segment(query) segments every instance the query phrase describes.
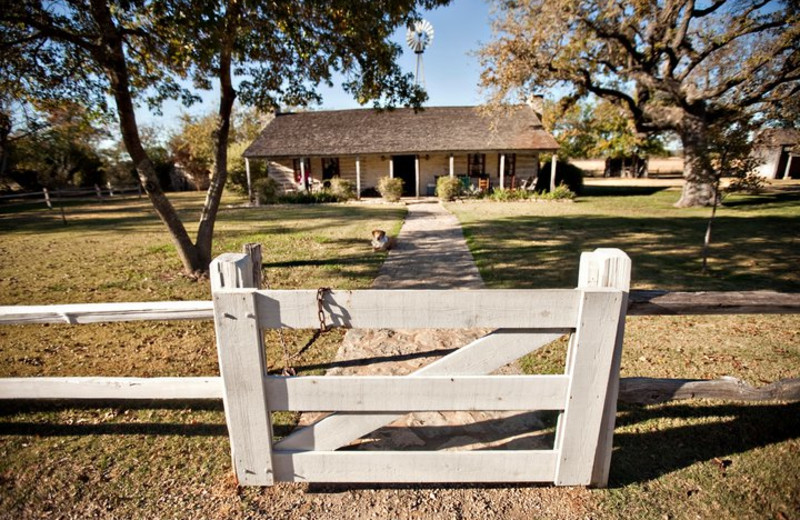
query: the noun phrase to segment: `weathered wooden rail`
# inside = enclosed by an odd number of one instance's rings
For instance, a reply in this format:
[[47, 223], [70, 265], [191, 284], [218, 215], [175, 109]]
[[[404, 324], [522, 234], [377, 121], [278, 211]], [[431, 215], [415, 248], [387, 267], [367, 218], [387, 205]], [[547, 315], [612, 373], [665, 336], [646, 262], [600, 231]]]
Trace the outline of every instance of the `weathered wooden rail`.
[[[146, 320], [215, 319], [222, 377], [166, 378], [0, 378], [0, 399], [137, 400], [224, 400], [235, 466], [240, 483], [263, 485], [279, 480], [346, 481], [550, 481], [560, 484], [606, 484], [617, 401], [644, 403], [699, 397], [752, 400], [771, 399], [800, 399], [800, 380], [785, 380], [757, 390], [731, 378], [714, 381], [618, 378], [625, 312], [632, 315], [800, 313], [800, 295], [768, 292], [728, 293], [689, 293], [658, 291], [632, 291], [628, 299], [628, 259], [614, 250], [599, 250], [582, 258], [578, 290], [514, 291], [331, 291], [323, 296], [323, 311], [329, 326], [376, 328], [448, 328], [481, 327], [499, 329], [406, 377], [276, 377], [266, 375], [261, 328], [316, 328], [319, 324], [316, 291], [256, 291], [257, 272], [246, 255], [224, 255], [213, 264], [214, 301], [160, 302], [0, 307], [0, 324], [81, 323]], [[563, 411], [554, 450], [426, 453], [410, 452], [371, 454], [333, 451], [412, 410], [468, 410], [550, 409]], [[572, 334], [564, 376], [486, 376], [489, 372], [566, 334]], [[270, 410], [335, 411], [332, 415], [275, 443], [271, 442]]]
[[[769, 291], [705, 292], [682, 292], [655, 290], [632, 290], [629, 294], [627, 316], [660, 315], [727, 315], [750, 314], [800, 314], [800, 294]], [[76, 324], [125, 321], [159, 320], [213, 320], [213, 301], [177, 301], [173, 302], [140, 302], [27, 306], [0, 306], [0, 325], [47, 323], [69, 323]]]

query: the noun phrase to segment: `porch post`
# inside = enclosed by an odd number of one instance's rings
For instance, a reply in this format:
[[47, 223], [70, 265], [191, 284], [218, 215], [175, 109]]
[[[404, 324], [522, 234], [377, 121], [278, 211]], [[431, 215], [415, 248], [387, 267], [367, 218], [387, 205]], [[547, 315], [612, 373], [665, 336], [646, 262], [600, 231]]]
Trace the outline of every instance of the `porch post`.
[[420, 196], [420, 164], [419, 155], [415, 155], [415, 175], [416, 193], [416, 197], [419, 198]]
[[504, 184], [504, 180], [505, 158], [505, 154], [500, 154], [499, 163], [500, 184], [500, 188], [503, 189], [505, 188]]
[[249, 159], [246, 156], [245, 159], [246, 174], [248, 198], [249, 204], [253, 205], [253, 194], [251, 182], [251, 175]]
[[556, 186], [555, 182], [557, 163], [557, 155], [553, 154], [551, 162], [551, 166], [550, 187], [550, 192], [554, 191]]
[[394, 165], [393, 156], [390, 156], [389, 159], [389, 178], [394, 178]]
[[789, 179], [789, 175], [792, 163], [793, 156], [791, 152], [788, 154], [786, 166], [783, 173], [782, 179]]
[[361, 187], [361, 182], [360, 161], [360, 157], [357, 156], [355, 165], [356, 167], [356, 183], [357, 199], [361, 200], [360, 199]]
[[454, 176], [454, 157], [452, 153], [451, 152], [449, 159], [449, 175], [452, 179]]
[[307, 183], [305, 168], [304, 163], [304, 159], [302, 156], [300, 159], [301, 180], [302, 186], [304, 191], [308, 191], [308, 181]]

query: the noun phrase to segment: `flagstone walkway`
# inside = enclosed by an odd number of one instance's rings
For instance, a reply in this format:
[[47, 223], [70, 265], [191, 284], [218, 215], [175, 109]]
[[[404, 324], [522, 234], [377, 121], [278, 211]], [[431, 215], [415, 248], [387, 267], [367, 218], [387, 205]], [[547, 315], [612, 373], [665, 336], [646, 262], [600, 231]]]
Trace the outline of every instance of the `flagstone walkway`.
[[444, 208], [439, 202], [427, 202], [409, 204], [406, 220], [398, 236], [396, 245], [390, 252], [373, 284], [375, 289], [469, 289], [484, 288], [484, 283], [466, 243], [463, 233], [457, 218]]

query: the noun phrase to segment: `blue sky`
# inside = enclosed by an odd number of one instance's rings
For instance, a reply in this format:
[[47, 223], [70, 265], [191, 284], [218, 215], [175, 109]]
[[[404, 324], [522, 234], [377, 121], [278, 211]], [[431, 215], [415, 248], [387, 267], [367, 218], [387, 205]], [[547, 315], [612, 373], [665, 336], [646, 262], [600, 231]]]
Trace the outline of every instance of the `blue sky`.
[[[444, 106], [477, 105], [483, 101], [478, 85], [480, 73], [480, 61], [473, 53], [490, 40], [489, 4], [482, 0], [456, 0], [448, 6], [423, 13], [423, 17], [433, 25], [435, 33], [433, 42], [423, 55], [426, 88], [429, 96], [427, 106]], [[216, 110], [218, 97], [215, 91], [201, 93], [203, 101], [188, 108], [183, 107], [177, 102], [164, 103], [162, 117], [151, 114], [144, 106], [136, 111], [140, 123], [166, 130], [174, 129], [177, 122], [177, 115], [184, 111], [194, 114], [204, 114]], [[321, 109], [338, 109], [359, 108], [358, 103], [341, 89], [341, 78], [336, 77], [334, 88], [320, 87], [323, 98]], [[403, 70], [413, 74], [416, 66], [416, 56], [405, 44], [405, 27], [396, 31], [392, 39], [404, 48], [399, 63]]]
[[[434, 41], [423, 55], [426, 88], [429, 96], [428, 106], [452, 106], [481, 104], [482, 100], [478, 87], [480, 72], [480, 64], [478, 58], [472, 54], [491, 39], [491, 29], [489, 23], [489, 7], [486, 2], [479, 0], [456, 0], [448, 6], [424, 13], [423, 17], [434, 26]], [[322, 108], [329, 109], [359, 108], [358, 104], [337, 85], [337, 89], [321, 89], [324, 99]], [[403, 47], [404, 53], [398, 62], [403, 70], [413, 74], [416, 67], [416, 56], [407, 46], [405, 40], [406, 29], [402, 28], [396, 31], [392, 39]]]

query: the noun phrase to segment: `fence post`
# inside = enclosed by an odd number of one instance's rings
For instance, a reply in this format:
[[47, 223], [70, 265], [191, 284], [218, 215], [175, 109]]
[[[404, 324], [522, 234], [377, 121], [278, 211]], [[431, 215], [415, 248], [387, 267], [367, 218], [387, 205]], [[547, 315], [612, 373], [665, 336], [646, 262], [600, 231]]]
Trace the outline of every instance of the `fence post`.
[[94, 184], [94, 189], [96, 193], [96, 195], [98, 199], [102, 199], [102, 192], [98, 184]]
[[53, 208], [49, 194], [48, 190], [45, 186], [43, 189], [44, 199], [46, 204], [49, 209], [53, 209]]
[[592, 253], [582, 254], [579, 275], [578, 287], [606, 287], [615, 288], [623, 291], [622, 311], [617, 331], [608, 389], [601, 431], [601, 437], [593, 471], [592, 484], [599, 487], [607, 485], [611, 460], [613, 433], [615, 425], [619, 387], [619, 377], [625, 327], [625, 319], [630, 288], [631, 268], [631, 260], [622, 250], [611, 248], [598, 248]]
[[[619, 371], [631, 265], [629, 257], [619, 249], [598, 249], [591, 253], [584, 253], [581, 257], [578, 288], [584, 290], [576, 333], [570, 344], [567, 362], [567, 372], [571, 377], [568, 403], [559, 427], [555, 449], [560, 451], [555, 480], [558, 485], [589, 485], [601, 487], [607, 486], [619, 383]], [[621, 293], [592, 290], [604, 288], [619, 289]]]
[[230, 440], [233, 465], [239, 484], [265, 486], [274, 484], [274, 473], [272, 469], [272, 424], [266, 396], [266, 362], [263, 335], [259, 326], [255, 291], [229, 293], [222, 289], [254, 288], [252, 259], [247, 254], [222, 254], [210, 264], [210, 275], [214, 305], [214, 319], [220, 369], [224, 388], [224, 405]]
[[112, 197], [114, 196], [113, 188], [110, 182], [106, 182], [108, 183], [106, 185], [109, 192], [109, 196]]
[[243, 245], [243, 253], [247, 255], [250, 259], [252, 264], [252, 277], [253, 283], [252, 288], [260, 289], [262, 285], [262, 246], [258, 243], [247, 243]]

